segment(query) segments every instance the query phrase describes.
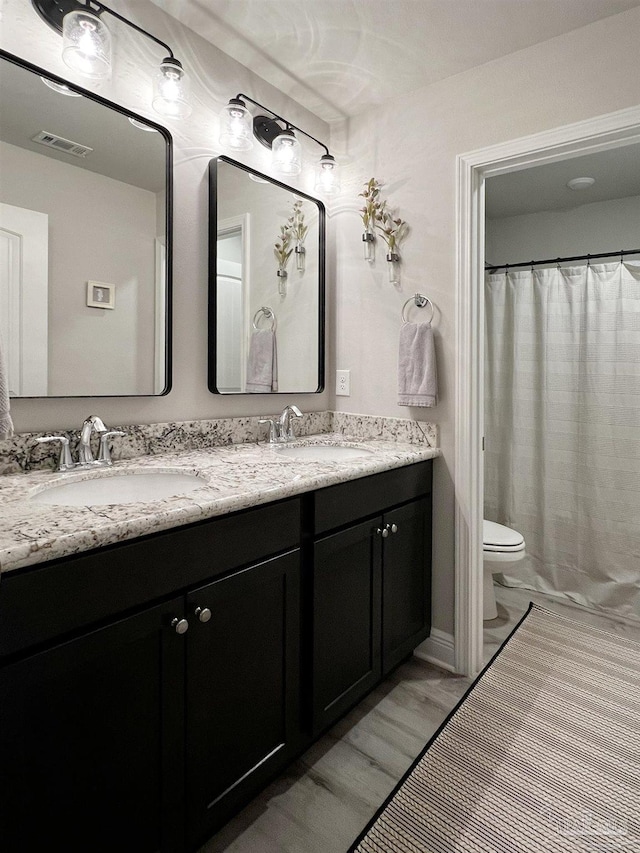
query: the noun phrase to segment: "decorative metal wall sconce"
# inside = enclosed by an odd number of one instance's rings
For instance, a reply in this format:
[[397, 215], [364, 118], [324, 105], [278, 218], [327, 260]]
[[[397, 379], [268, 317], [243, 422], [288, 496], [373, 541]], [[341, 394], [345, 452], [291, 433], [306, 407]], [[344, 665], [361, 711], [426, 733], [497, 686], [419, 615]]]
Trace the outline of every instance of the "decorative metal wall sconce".
[[274, 254], [278, 264], [277, 274], [278, 280], [278, 292], [280, 296], [286, 296], [286, 283], [288, 275], [286, 268], [293, 250], [291, 247], [292, 237], [292, 232], [289, 223], [280, 226], [280, 235], [274, 246]]
[[299, 273], [304, 273], [305, 269], [306, 251], [304, 243], [309, 228], [304, 221], [303, 201], [299, 199], [293, 203], [293, 210], [286, 223], [280, 227], [280, 236], [274, 246], [274, 254], [278, 263], [278, 289], [281, 296], [286, 296], [286, 281], [289, 276], [286, 268], [292, 253], [296, 256], [296, 268]]
[[364, 199], [364, 206], [360, 209], [364, 227], [364, 232], [362, 236], [364, 255], [364, 259], [372, 264], [375, 260], [375, 230], [376, 221], [380, 216], [384, 206], [384, 202], [380, 199], [380, 186], [378, 182], [375, 178], [371, 178], [365, 185], [364, 191], [358, 196]]
[[62, 59], [69, 68], [90, 79], [97, 80], [108, 79], [111, 74], [111, 32], [102, 18], [105, 12], [160, 45], [168, 54], [161, 62], [153, 80], [152, 108], [165, 118], [183, 119], [191, 114], [192, 108], [189, 102], [190, 86], [189, 79], [168, 45], [134, 23], [97, 0], [30, 0], [40, 16], [52, 29], [61, 34], [63, 38]]
[[[220, 116], [221, 128], [219, 141], [222, 146], [237, 152], [250, 150], [253, 146], [253, 136], [272, 151], [272, 160], [274, 168], [283, 175], [290, 177], [300, 174], [302, 167], [301, 148], [294, 131], [301, 133], [325, 150], [316, 167], [315, 191], [325, 194], [333, 194], [338, 192], [340, 188], [338, 164], [325, 144], [245, 94], [240, 93], [223, 108]], [[261, 114], [253, 117], [247, 108], [245, 100], [272, 114], [269, 116]]]
[[296, 267], [298, 272], [304, 273], [305, 269], [306, 250], [304, 246], [304, 242], [308, 231], [308, 227], [304, 222], [304, 212], [302, 208], [303, 201], [299, 199], [293, 204], [293, 213], [290, 219], [292, 236], [295, 241], [295, 247], [294, 251], [296, 260]]
[[364, 199], [364, 205], [360, 210], [365, 230], [362, 236], [365, 260], [371, 263], [375, 262], [375, 231], [378, 231], [387, 245], [386, 259], [388, 264], [389, 278], [390, 283], [398, 286], [400, 282], [400, 262], [399, 245], [401, 241], [408, 233], [408, 224], [400, 218], [394, 218], [387, 205], [387, 201], [381, 198], [379, 181], [372, 177], [366, 184], [363, 192], [358, 195]]

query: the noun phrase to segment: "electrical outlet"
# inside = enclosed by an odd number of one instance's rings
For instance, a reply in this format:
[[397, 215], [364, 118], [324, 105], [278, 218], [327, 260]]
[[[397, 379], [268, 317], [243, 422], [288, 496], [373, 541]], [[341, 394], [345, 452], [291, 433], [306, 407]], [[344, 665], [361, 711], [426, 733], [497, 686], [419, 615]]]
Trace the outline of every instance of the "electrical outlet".
[[336, 395], [341, 396], [350, 396], [350, 369], [344, 370], [336, 370]]

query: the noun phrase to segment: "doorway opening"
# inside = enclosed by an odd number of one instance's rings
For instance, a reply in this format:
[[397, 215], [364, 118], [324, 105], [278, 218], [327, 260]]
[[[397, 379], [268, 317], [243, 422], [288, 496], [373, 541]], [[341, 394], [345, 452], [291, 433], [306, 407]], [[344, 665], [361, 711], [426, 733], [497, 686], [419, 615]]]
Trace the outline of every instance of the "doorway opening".
[[640, 107], [632, 108], [461, 155], [457, 159], [457, 215], [456, 408], [455, 467], [455, 665], [458, 672], [469, 675], [479, 672], [483, 664], [482, 573], [483, 562], [482, 533], [484, 498], [484, 301], [483, 297], [485, 256], [485, 181], [490, 177], [640, 142]]

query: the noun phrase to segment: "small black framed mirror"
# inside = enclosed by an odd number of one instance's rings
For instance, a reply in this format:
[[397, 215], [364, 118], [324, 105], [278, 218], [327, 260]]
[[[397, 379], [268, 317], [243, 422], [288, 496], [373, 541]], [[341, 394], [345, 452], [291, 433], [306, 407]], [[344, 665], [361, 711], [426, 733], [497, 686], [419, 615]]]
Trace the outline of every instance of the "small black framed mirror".
[[318, 393], [324, 390], [325, 322], [325, 207], [319, 200], [224, 156], [219, 156], [209, 163], [209, 391], [220, 394], [273, 393]]

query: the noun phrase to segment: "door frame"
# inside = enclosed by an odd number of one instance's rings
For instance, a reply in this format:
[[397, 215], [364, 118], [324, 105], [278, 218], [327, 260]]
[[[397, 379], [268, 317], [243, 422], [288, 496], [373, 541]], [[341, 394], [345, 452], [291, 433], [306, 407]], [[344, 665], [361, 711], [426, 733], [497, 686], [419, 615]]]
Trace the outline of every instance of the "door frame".
[[49, 273], [48, 214], [42, 212], [5, 203], [0, 203], [0, 230], [11, 240], [10, 265], [15, 272], [15, 276], [9, 275], [5, 297], [9, 307], [9, 333], [3, 342], [7, 349], [5, 354], [8, 364], [9, 392], [12, 397], [44, 397], [48, 396]]
[[459, 155], [456, 159], [456, 359], [454, 480], [455, 494], [455, 596], [454, 625], [455, 670], [461, 674], [476, 675], [483, 664], [482, 579], [482, 529], [484, 498], [483, 444], [484, 412], [484, 308], [485, 180], [493, 176], [640, 142], [640, 105]]

